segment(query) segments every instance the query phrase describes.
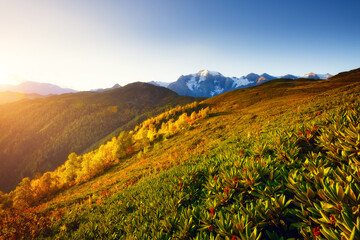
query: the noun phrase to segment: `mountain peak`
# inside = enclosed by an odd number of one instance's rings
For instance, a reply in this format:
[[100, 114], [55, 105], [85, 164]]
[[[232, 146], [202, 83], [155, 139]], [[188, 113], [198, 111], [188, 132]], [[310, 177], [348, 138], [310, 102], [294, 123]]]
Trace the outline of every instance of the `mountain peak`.
[[261, 74], [260, 76], [265, 78], [269, 80], [271, 79], [275, 79], [275, 77], [266, 73]]
[[112, 88], [113, 89], [121, 87], [117, 82]]
[[309, 73], [304, 75], [305, 78], [314, 79], [330, 79], [328, 78], [332, 77], [332, 75], [328, 73], [326, 74], [316, 74], [312, 72]]
[[296, 79], [300, 77], [291, 74], [287, 74], [283, 76], [278, 77], [280, 78], [287, 79]]
[[249, 74], [245, 76], [248, 78], [253, 78], [253, 77], [257, 78], [260, 76], [257, 74], [253, 73], [249, 73]]
[[206, 70], [202, 70], [198, 72], [198, 75], [205, 77], [207, 77], [208, 75], [217, 76], [223, 75], [218, 72]]
[[251, 73], [245, 76], [245, 78], [249, 80], [251, 82], [256, 82], [259, 78], [260, 76], [259, 75], [254, 73]]
[[305, 74], [305, 77], [316, 77], [317, 75], [313, 72], [309, 72], [311, 73]]

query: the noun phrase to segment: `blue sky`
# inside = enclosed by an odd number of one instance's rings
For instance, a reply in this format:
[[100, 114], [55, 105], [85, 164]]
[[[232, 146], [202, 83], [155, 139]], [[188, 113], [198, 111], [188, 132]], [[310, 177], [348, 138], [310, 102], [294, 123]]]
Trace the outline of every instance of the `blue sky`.
[[193, 73], [203, 69], [218, 71], [227, 76], [241, 76], [253, 72], [260, 74], [266, 72], [273, 75], [283, 75], [288, 73], [302, 75], [311, 72], [332, 74], [360, 67], [360, 1], [356, 0], [347, 1], [271, 0], [121, 0], [114, 1], [76, 0], [53, 1], [39, 0], [24, 0], [0, 1], [0, 83], [22, 81], [27, 80], [52, 83], [81, 90], [103, 87], [109, 87], [117, 83], [121, 85], [136, 81], [175, 81], [180, 75]]

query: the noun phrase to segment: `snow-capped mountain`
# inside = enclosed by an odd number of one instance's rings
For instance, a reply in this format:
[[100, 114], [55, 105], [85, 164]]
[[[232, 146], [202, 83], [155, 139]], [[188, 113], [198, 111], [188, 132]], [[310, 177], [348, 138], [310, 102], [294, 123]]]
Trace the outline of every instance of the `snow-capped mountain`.
[[334, 75], [328, 74], [330, 73], [324, 74], [316, 74], [312, 72], [310, 73], [309, 73], [303, 76], [304, 78], [315, 79], [328, 79]]
[[220, 73], [206, 70], [202, 70], [195, 74], [186, 75], [181, 76], [176, 82], [169, 84], [168, 88], [176, 92], [181, 95], [184, 95], [196, 97], [211, 97], [235, 89], [247, 86], [252, 83], [246, 78], [244, 77], [239, 78], [235, 77], [226, 77], [221, 74]]
[[153, 81], [148, 83], [155, 85], [166, 87], [174, 91], [180, 95], [184, 95], [196, 97], [211, 97], [233, 90], [241, 88], [245, 88], [261, 84], [267, 81], [279, 78], [296, 79], [300, 78], [323, 79], [328, 79], [333, 75], [327, 74], [318, 74], [310, 73], [303, 76], [302, 77], [289, 74], [282, 76], [274, 76], [264, 73], [260, 75], [253, 73], [240, 77], [227, 77], [218, 72], [206, 70], [202, 70], [198, 72], [198, 73], [180, 76], [177, 81], [172, 83], [156, 82]]

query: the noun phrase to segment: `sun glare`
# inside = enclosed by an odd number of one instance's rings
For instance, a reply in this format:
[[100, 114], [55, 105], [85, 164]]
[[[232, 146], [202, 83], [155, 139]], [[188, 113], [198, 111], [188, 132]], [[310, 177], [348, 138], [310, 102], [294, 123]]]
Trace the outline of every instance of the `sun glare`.
[[0, 73], [0, 86], [2, 84], [6, 84], [6, 74], [5, 74], [1, 72]]
[[12, 80], [11, 74], [10, 74], [6, 71], [0, 68], [0, 85], [10, 84], [11, 85], [16, 85], [17, 83], [13, 78]]
[[7, 81], [8, 75], [1, 67], [0, 69], [0, 84], [8, 84], [8, 79]]

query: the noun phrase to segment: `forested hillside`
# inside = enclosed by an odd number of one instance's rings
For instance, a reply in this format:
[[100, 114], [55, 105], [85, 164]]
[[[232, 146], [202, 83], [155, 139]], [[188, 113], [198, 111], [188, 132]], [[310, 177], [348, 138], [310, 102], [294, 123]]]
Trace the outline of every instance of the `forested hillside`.
[[54, 169], [63, 163], [71, 152], [81, 153], [90, 146], [118, 128], [130, 122], [133, 124], [127, 127], [135, 126], [141, 120], [140, 116], [146, 113], [146, 117], [159, 113], [167, 107], [172, 107], [194, 101], [195, 98], [180, 96], [168, 89], [142, 83], [133, 83], [121, 88], [99, 93], [91, 92], [83, 92], [66, 94], [0, 105], [0, 190], [7, 191], [13, 189], [23, 177], [34, 177], [37, 172], [41, 173]]
[[342, 73], [328, 80], [288, 79], [274, 80], [253, 88], [232, 91], [200, 102], [174, 108], [141, 123], [130, 131], [123, 131], [111, 140], [92, 151], [81, 155], [71, 153], [64, 165], [33, 179], [25, 178], [15, 190], [8, 194], [0, 194], [0, 203], [3, 209], [0, 213], [1, 237], [8, 239], [30, 238], [47, 239], [258, 239], [360, 239], [359, 197], [360, 193], [359, 129], [360, 119], [360, 68], [346, 73]]

